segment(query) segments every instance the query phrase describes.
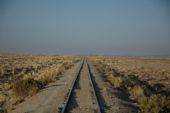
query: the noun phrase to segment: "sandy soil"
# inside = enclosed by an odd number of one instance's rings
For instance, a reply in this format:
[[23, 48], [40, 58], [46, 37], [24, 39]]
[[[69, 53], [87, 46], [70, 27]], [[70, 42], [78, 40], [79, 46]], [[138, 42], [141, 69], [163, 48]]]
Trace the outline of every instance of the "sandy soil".
[[79, 69], [82, 62], [78, 62], [80, 63], [75, 64], [75, 66], [70, 69], [63, 74], [61, 78], [57, 81], [48, 85], [45, 89], [41, 90], [40, 92], [28, 99], [24, 102], [18, 105], [12, 110], [8, 110], [9, 113], [58, 113], [59, 109], [64, 101], [65, 97], [64, 97], [67, 93], [72, 82], [77, 74]]

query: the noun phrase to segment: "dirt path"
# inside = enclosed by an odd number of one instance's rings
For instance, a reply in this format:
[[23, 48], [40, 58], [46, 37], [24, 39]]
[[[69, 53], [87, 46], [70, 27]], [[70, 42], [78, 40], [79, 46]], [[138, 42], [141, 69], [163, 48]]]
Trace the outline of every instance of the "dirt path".
[[75, 87], [70, 101], [68, 105], [68, 107], [66, 111], [66, 112], [71, 113], [95, 113], [95, 107], [96, 109], [95, 105], [96, 106], [94, 98], [92, 91], [92, 87], [90, 85], [89, 77], [89, 73], [87, 65], [87, 62], [85, 61], [82, 69], [78, 79], [75, 85]]
[[91, 68], [92, 78], [94, 82], [95, 88], [96, 86], [97, 96], [99, 97], [99, 101], [101, 105], [102, 112], [107, 113], [137, 113], [137, 109], [135, 105], [129, 101], [127, 96], [129, 96], [124, 92], [120, 91], [113, 88], [106, 79], [102, 77], [102, 74], [98, 72], [94, 66], [89, 62], [90, 70]]
[[71, 84], [78, 72], [82, 62], [79, 62], [73, 67], [64, 73], [61, 78], [57, 81], [48, 85], [45, 89], [41, 90], [41, 91], [24, 102], [18, 105], [14, 108], [13, 109], [15, 110], [9, 110], [8, 113], [58, 113], [58, 108], [62, 106], [61, 104], [64, 102], [65, 95], [66, 95]]

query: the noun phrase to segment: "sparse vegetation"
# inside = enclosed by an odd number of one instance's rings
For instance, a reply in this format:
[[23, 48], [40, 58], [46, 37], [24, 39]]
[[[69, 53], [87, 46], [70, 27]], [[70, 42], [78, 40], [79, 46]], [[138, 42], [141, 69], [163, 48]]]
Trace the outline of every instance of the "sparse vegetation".
[[80, 58], [79, 57], [69, 56], [54, 56], [36, 55], [38, 56], [33, 55], [29, 55], [9, 54], [2, 54], [0, 60], [0, 112], [5, 112], [4, 104], [11, 104], [11, 105], [20, 103], [24, 99], [36, 93], [41, 89], [51, 82], [58, 80], [60, 76], [64, 73], [64, 71], [68, 69], [80, 60]]
[[[166, 67], [163, 64], [166, 64], [165, 65], [170, 67], [170, 60], [166, 59], [156, 59], [152, 60], [151, 58], [146, 59], [138, 58], [115, 57], [106, 58], [104, 57], [93, 57], [91, 59], [99, 71], [105, 75], [105, 76], [115, 88], [122, 89], [125, 91], [129, 92], [129, 98], [137, 103], [140, 110], [139, 112], [142, 113], [166, 113], [170, 112], [168, 111], [170, 107], [169, 101], [169, 93], [170, 85], [168, 82], [170, 79], [170, 70]], [[161, 69], [157, 70], [159, 68], [155, 67], [156, 63], [161, 65], [162, 67], [162, 71]], [[163, 62], [164, 63], [162, 64], [159, 62]]]
[[6, 100], [6, 96], [4, 94], [0, 94], [0, 106], [2, 106]]
[[[170, 65], [170, 60], [168, 59], [135, 58], [115, 57], [107, 57], [109, 58], [101, 57], [92, 57], [91, 60], [97, 68], [103, 75], [113, 86], [113, 88], [127, 92], [129, 95], [129, 99], [133, 100], [138, 105], [139, 109], [139, 113], [168, 113], [170, 109]], [[80, 61], [80, 57], [58, 56], [43, 56], [21, 55], [17, 55], [11, 56], [2, 56], [0, 60], [0, 112], [6, 112], [4, 105], [6, 103], [16, 104], [21, 102], [21, 100], [33, 95], [43, 88], [48, 84], [59, 79], [63, 73], [77, 62]]]
[[35, 93], [39, 90], [39, 85], [40, 85], [37, 80], [36, 82], [34, 79], [29, 79], [25, 80], [15, 80], [15, 82], [13, 84], [13, 91], [16, 96], [21, 97], [25, 97], [29, 95], [31, 95]]
[[137, 100], [141, 97], [145, 97], [145, 94], [144, 89], [140, 86], [135, 86], [129, 89], [128, 90], [128, 91], [130, 95], [130, 99], [135, 100]]
[[170, 108], [170, 99], [165, 96], [163, 96], [159, 94], [155, 94], [153, 95], [152, 95], [148, 97], [143, 97], [141, 96], [138, 101], [139, 102], [140, 112], [138, 113], [166, 113], [170, 112], [167, 110], [170, 109], [169, 106]]

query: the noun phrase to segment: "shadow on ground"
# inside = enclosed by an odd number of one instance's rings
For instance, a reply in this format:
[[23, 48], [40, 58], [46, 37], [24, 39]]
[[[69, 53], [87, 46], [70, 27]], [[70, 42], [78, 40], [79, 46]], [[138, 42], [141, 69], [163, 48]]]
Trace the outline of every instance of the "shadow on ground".
[[[76, 90], [81, 89], [80, 84], [79, 86], [79, 82], [76, 82], [74, 89], [73, 90], [75, 91], [72, 92], [70, 102], [68, 104], [68, 108], [66, 110], [67, 113], [71, 113], [72, 109], [79, 107], [78, 106], [78, 104], [76, 100], [77, 96], [76, 98]], [[80, 79], [80, 76], [79, 75], [77, 81], [81, 80]]]

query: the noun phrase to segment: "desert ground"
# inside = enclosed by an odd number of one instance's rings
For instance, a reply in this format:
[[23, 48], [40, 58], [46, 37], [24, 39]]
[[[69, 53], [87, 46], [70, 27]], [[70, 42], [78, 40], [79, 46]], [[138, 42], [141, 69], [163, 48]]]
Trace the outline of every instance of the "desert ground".
[[170, 57], [151, 57], [147, 56], [143, 57], [119, 56], [85, 56], [41, 55], [19, 54], [0, 53], [0, 113], [170, 113]]

